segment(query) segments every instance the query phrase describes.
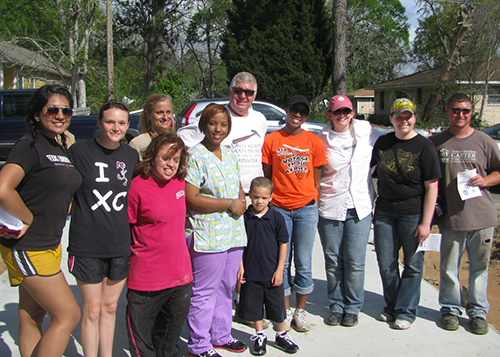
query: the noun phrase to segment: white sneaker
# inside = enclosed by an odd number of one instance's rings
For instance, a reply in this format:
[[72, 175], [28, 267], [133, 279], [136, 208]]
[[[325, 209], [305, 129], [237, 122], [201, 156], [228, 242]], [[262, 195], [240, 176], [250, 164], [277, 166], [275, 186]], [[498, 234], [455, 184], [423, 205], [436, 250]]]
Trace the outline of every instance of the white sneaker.
[[293, 318], [293, 314], [291, 310], [292, 309], [286, 309], [286, 314], [285, 325], [286, 331], [290, 331], [291, 330], [291, 326]]
[[311, 327], [307, 319], [306, 311], [302, 309], [296, 309], [293, 318], [296, 331], [301, 332], [305, 332], [310, 331]]
[[394, 329], [403, 330], [409, 329], [412, 323], [406, 320], [397, 318], [394, 323], [393, 327]]
[[384, 312], [381, 313], [378, 318], [379, 321], [386, 322], [394, 321], [394, 316], [389, 313], [384, 311]]

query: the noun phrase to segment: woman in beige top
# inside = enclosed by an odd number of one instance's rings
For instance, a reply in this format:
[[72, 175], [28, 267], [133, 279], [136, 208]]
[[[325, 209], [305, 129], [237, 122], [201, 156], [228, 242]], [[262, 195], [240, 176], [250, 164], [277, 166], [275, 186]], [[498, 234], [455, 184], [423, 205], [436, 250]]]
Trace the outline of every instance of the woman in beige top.
[[169, 95], [157, 93], [149, 96], [143, 106], [143, 111], [140, 119], [139, 126], [142, 133], [130, 141], [128, 144], [139, 152], [140, 158], [142, 161], [142, 153], [147, 147], [149, 145], [153, 138], [160, 134], [172, 129], [173, 116], [172, 103], [172, 99]]

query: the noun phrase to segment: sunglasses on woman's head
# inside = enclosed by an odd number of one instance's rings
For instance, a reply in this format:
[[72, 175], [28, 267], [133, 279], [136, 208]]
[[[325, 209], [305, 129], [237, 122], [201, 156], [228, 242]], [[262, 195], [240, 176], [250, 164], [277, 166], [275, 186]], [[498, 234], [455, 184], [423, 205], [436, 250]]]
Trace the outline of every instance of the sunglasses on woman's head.
[[47, 108], [44, 115], [48, 117], [56, 117], [61, 110], [63, 115], [63, 116], [67, 118], [69, 118], [72, 116], [73, 112], [72, 108], [64, 107], [50, 106], [52, 107]]

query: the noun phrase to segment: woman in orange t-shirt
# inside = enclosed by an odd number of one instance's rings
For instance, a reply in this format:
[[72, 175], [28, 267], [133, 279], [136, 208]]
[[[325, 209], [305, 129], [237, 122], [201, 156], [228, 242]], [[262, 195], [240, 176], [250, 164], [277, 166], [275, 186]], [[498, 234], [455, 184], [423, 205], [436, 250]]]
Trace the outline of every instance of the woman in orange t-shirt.
[[[284, 273], [285, 303], [287, 311], [287, 331], [293, 325], [298, 332], [305, 332], [311, 329], [304, 309], [309, 295], [314, 289], [312, 274], [312, 253], [318, 219], [318, 208], [317, 203], [320, 177], [323, 165], [327, 163], [325, 149], [320, 138], [314, 134], [300, 128], [310, 114], [309, 101], [303, 95], [294, 95], [290, 99], [285, 109], [287, 114], [285, 127], [266, 136], [262, 152], [262, 158], [264, 175], [273, 181], [274, 187], [272, 203], [277, 211], [281, 213], [285, 219], [289, 236], [288, 253]], [[293, 314], [290, 306], [290, 297], [292, 285], [296, 293], [297, 308]], [[291, 281], [290, 266], [293, 258], [295, 266], [295, 279]]]

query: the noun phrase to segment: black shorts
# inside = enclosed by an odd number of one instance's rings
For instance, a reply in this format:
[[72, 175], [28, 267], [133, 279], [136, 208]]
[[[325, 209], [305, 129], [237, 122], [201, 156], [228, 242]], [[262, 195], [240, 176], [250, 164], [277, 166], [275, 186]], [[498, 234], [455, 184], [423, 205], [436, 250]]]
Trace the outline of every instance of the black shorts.
[[130, 256], [114, 258], [95, 258], [79, 257], [70, 255], [68, 261], [69, 270], [76, 279], [84, 283], [95, 284], [100, 283], [105, 278], [114, 281], [120, 281], [124, 279], [128, 276]]
[[264, 308], [265, 306], [266, 316], [269, 320], [279, 323], [283, 322], [285, 320], [286, 316], [284, 300], [284, 289], [283, 284], [276, 287], [272, 286], [271, 282], [247, 281], [246, 283], [241, 285], [240, 300], [238, 311], [238, 316], [244, 320], [253, 321], [258, 321], [264, 319]]

